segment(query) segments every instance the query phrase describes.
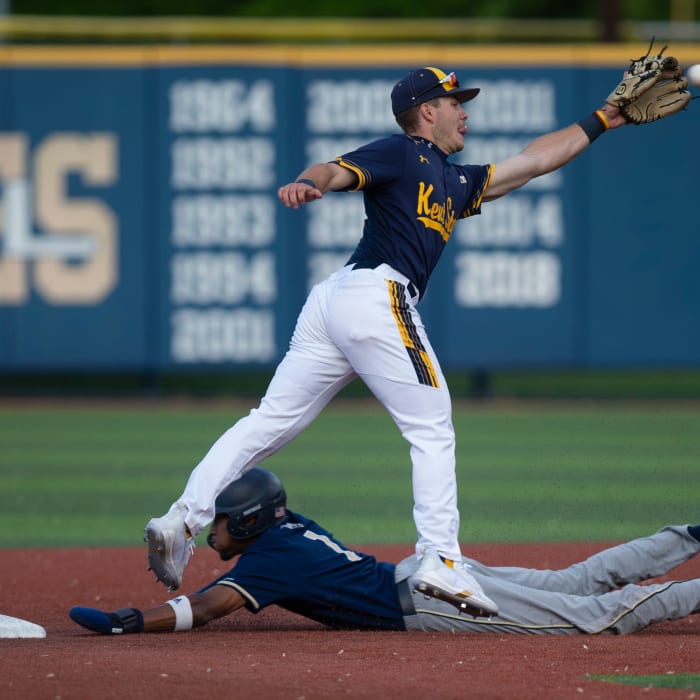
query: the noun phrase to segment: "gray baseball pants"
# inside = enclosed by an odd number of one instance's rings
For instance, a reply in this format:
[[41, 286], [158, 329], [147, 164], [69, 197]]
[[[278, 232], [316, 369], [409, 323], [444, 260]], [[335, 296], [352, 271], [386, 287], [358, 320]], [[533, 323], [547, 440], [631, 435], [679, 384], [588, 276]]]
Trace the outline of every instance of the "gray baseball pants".
[[[700, 610], [700, 579], [636, 585], [641, 582], [667, 573], [700, 552], [700, 543], [689, 534], [686, 526], [669, 526], [650, 536], [636, 539], [600, 552], [581, 562], [560, 570], [540, 570], [517, 567], [491, 567], [465, 557], [464, 561], [485, 592], [499, 607], [499, 614], [490, 618], [461, 614], [450, 604], [413, 591], [416, 614], [405, 617], [407, 630], [536, 634], [628, 634], [637, 632], [656, 622], [681, 618]], [[396, 570], [396, 581], [408, 578], [419, 565], [414, 555], [399, 563]]]

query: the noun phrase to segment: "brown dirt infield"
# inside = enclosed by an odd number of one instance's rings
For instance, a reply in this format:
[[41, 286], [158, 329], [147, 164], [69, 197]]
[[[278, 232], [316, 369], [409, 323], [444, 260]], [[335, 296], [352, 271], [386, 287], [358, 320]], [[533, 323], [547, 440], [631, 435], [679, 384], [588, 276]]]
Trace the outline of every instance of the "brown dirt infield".
[[[145, 571], [145, 550], [138, 547], [104, 549], [2, 550], [0, 570], [0, 613], [28, 619], [47, 628], [46, 639], [0, 640], [0, 699], [7, 700], [110, 698], [142, 699], [245, 698], [304, 700], [325, 700], [336, 698], [461, 700], [465, 698], [511, 698], [539, 700], [575, 698], [693, 698], [699, 695], [688, 690], [652, 689], [587, 680], [586, 674], [663, 674], [700, 672], [700, 617], [660, 624], [636, 636], [573, 636], [460, 635], [411, 632], [335, 632], [276, 608], [255, 616], [243, 611], [192, 632], [102, 637], [78, 628], [66, 615], [71, 605], [83, 605], [111, 609], [128, 606], [149, 607], [172, 596]], [[505, 544], [464, 546], [466, 553], [487, 563], [560, 568], [600, 550], [602, 543], [548, 544], [540, 545]], [[212, 552], [200, 547], [187, 569], [182, 592], [192, 591], [218, 574], [222, 567]], [[411, 552], [411, 547], [360, 547], [392, 562]], [[674, 571], [674, 578], [700, 577], [700, 558]]]

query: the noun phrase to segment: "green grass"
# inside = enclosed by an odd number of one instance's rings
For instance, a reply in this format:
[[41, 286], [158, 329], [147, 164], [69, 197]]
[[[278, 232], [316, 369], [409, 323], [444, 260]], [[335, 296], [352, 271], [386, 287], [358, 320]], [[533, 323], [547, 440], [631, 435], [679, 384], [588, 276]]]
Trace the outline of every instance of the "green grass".
[[[598, 675], [588, 675], [586, 678], [627, 685], [641, 686], [647, 688], [664, 688], [683, 689], [700, 691], [700, 675], [696, 674], [678, 673], [680, 674], [671, 673], [663, 674], [632, 676]], [[693, 697], [692, 694], [686, 697]]]
[[[700, 488], [697, 484], [700, 449], [700, 404], [542, 403], [497, 404], [486, 402], [455, 405], [462, 541], [537, 541], [616, 540], [645, 534], [667, 523], [700, 522]], [[221, 402], [163, 403], [5, 403], [0, 406], [0, 547], [39, 546], [140, 545], [144, 523], [153, 515], [161, 515], [180, 494], [192, 469], [218, 436], [255, 403], [247, 405]], [[407, 445], [386, 413], [374, 402], [339, 401], [331, 405], [298, 439], [265, 463], [285, 481], [290, 507], [315, 518], [348, 543], [412, 543], [416, 537], [412, 519], [411, 470]]]

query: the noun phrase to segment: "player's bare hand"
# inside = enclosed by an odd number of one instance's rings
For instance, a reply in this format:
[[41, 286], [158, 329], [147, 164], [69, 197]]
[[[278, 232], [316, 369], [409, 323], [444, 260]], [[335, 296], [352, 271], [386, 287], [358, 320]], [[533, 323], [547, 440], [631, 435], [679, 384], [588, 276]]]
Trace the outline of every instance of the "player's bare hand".
[[286, 206], [296, 209], [300, 206], [309, 202], [322, 198], [323, 194], [317, 187], [313, 187], [305, 183], [299, 182], [293, 182], [279, 188], [278, 192], [278, 196], [281, 202]]

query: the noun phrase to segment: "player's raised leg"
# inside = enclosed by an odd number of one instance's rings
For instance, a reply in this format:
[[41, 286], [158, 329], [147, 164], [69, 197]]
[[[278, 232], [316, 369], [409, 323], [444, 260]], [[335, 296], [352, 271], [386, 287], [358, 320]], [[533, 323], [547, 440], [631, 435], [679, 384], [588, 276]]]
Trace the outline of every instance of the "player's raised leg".
[[164, 516], [152, 519], [145, 528], [145, 539], [148, 545], [149, 566], [171, 591], [178, 588], [193, 548], [193, 538], [209, 524], [214, 516], [214, 503], [217, 495], [232, 481], [286, 445], [306, 428], [337, 393], [357, 376], [343, 355], [323, 333], [323, 323], [313, 316], [323, 315], [324, 292], [321, 285], [312, 292], [300, 316], [287, 354], [278, 367], [259, 406], [221, 435], [190, 475], [183, 494]]

